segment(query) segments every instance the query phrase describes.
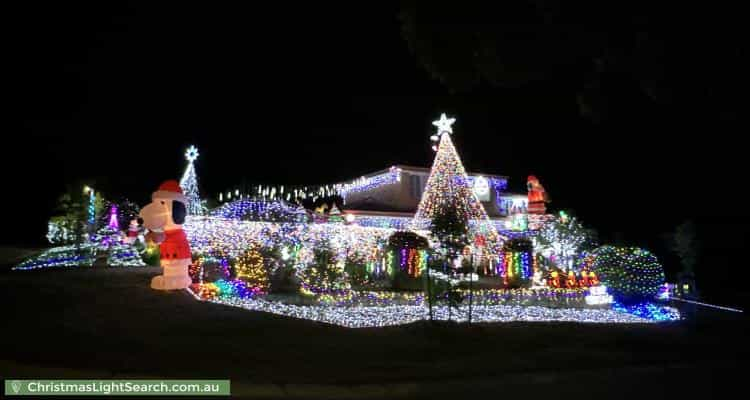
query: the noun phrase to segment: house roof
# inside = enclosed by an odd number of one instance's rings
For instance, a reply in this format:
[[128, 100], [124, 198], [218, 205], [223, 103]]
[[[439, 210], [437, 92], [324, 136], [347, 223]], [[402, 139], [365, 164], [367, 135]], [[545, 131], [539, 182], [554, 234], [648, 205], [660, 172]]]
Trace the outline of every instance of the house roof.
[[[403, 171], [420, 174], [429, 174], [431, 169], [431, 168], [422, 167], [397, 164], [397, 165], [363, 175], [361, 176], [367, 178], [387, 173], [393, 168], [398, 168]], [[486, 177], [502, 179], [508, 180], [508, 176], [490, 174], [480, 173], [467, 171], [467, 175], [472, 176], [476, 176], [480, 175]]]

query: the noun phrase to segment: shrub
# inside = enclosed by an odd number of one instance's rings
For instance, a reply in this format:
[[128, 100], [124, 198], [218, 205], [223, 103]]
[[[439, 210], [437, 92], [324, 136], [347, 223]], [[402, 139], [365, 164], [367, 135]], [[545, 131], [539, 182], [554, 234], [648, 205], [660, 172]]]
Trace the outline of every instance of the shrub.
[[430, 248], [427, 239], [411, 231], [396, 231], [388, 239], [388, 248], [393, 249], [398, 249], [407, 248], [420, 250]]
[[313, 253], [313, 262], [300, 269], [298, 273], [302, 291], [308, 294], [330, 293], [336, 291], [346, 290], [350, 289], [348, 277], [344, 269], [343, 262], [337, 262], [336, 255], [326, 240], [322, 240], [317, 243]]
[[367, 271], [366, 266], [351, 259], [348, 259], [345, 265], [344, 269], [346, 273], [350, 280], [351, 284], [360, 287], [367, 285], [371, 280]]
[[248, 287], [257, 289], [257, 292], [265, 293], [268, 291], [269, 281], [268, 272], [264, 263], [264, 259], [261, 253], [258, 245], [253, 244], [235, 260], [234, 267], [234, 271], [236, 278], [246, 283]]
[[633, 303], [653, 299], [665, 281], [665, 277], [663, 268], [654, 255], [646, 250], [634, 247], [603, 246], [592, 252], [593, 260], [590, 267], [599, 277], [602, 283], [608, 287], [610, 292], [616, 300], [626, 303]]
[[295, 265], [297, 261], [296, 250], [295, 246], [291, 244], [278, 244], [271, 246], [262, 246], [258, 249], [264, 260], [264, 264], [268, 275], [269, 282], [268, 293], [295, 293], [299, 291], [299, 283], [296, 279], [295, 274]]

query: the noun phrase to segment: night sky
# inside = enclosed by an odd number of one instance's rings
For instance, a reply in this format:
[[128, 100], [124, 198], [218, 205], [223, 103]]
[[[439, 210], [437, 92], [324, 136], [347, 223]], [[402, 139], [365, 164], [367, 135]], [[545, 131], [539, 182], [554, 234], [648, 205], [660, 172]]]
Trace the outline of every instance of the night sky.
[[[671, 270], [677, 269], [660, 236], [688, 218], [697, 221], [704, 248], [700, 273], [735, 271], [748, 241], [748, 209], [744, 193], [747, 153], [739, 110], [745, 99], [722, 94], [720, 106], [712, 98], [738, 67], [697, 51], [692, 59], [674, 58], [666, 71], [674, 90], [667, 100], [651, 101], [626, 79], [615, 80], [617, 96], [607, 103], [613, 111], [602, 121], [581, 115], [576, 99], [577, 80], [564, 70], [515, 87], [500, 87], [481, 83], [467, 92], [452, 93], [420, 64], [402, 35], [398, 4], [336, 6], [284, 4], [235, 9], [205, 4], [166, 4], [30, 4], [8, 13], [13, 34], [6, 52], [10, 84], [2, 162], [5, 189], [2, 201], [7, 216], [1, 243], [42, 245], [48, 219], [65, 184], [86, 178], [107, 195], [123, 195], [143, 204], [162, 179], [179, 178], [184, 166], [183, 151], [192, 143], [202, 152], [197, 164], [202, 194], [212, 196], [244, 180], [255, 183], [302, 184], [334, 183], [397, 164], [429, 166], [433, 158], [428, 137], [434, 132], [431, 123], [442, 111], [456, 117], [454, 140], [468, 170], [509, 176], [512, 190], [523, 191], [527, 174], [536, 174], [551, 195], [553, 209], [570, 208], [607, 241], [618, 240], [654, 249]], [[747, 48], [732, 47], [737, 35], [718, 43], [738, 58]], [[747, 82], [744, 78], [728, 85], [739, 90]]]

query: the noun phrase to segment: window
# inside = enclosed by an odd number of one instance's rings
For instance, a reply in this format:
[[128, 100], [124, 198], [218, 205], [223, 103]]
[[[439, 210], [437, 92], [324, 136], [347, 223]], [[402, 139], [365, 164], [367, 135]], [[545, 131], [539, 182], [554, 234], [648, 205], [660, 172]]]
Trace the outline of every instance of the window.
[[422, 191], [421, 188], [420, 176], [418, 175], [410, 175], [410, 191], [412, 198], [416, 199], [420, 199]]

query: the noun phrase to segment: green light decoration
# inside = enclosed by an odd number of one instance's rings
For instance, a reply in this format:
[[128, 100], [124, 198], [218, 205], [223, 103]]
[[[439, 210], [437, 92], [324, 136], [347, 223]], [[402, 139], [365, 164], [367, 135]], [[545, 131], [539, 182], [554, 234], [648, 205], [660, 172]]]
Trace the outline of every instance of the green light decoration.
[[618, 302], [633, 303], [645, 300], [652, 300], [658, 293], [660, 287], [664, 284], [665, 278], [663, 267], [652, 253], [641, 248], [629, 247], [602, 246], [592, 252], [593, 260], [591, 268], [599, 277], [602, 283], [608, 287], [610, 292]]

